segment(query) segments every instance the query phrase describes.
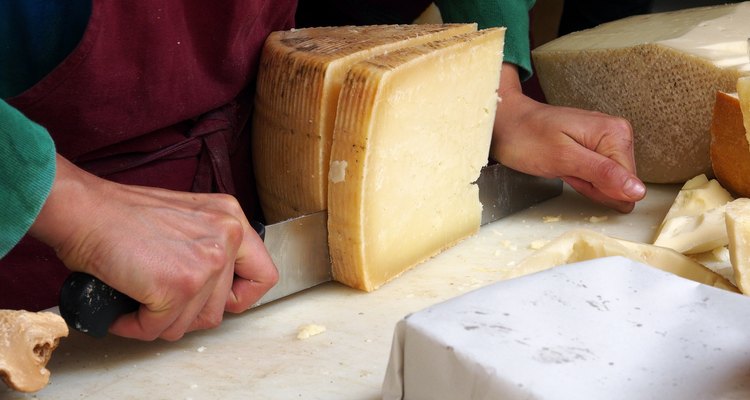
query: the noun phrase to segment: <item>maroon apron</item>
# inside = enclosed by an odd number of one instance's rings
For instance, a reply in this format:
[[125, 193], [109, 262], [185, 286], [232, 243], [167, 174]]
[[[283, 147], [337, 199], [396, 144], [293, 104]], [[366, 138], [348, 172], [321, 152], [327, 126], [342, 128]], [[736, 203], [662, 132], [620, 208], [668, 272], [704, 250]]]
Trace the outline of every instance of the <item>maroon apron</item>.
[[[263, 42], [271, 31], [288, 29], [293, 26], [296, 0], [255, 0], [210, 2], [201, 0], [95, 1], [85, 35], [74, 51], [46, 77], [31, 88], [8, 102], [30, 118], [48, 129], [56, 144], [59, 153], [82, 168], [112, 181], [184, 191], [229, 193], [237, 196], [249, 216], [253, 213], [254, 188], [249, 157], [249, 132], [245, 127], [250, 111], [254, 79]], [[38, 310], [56, 306], [60, 285], [69, 272], [47, 246], [27, 237], [0, 262], [0, 308]]]

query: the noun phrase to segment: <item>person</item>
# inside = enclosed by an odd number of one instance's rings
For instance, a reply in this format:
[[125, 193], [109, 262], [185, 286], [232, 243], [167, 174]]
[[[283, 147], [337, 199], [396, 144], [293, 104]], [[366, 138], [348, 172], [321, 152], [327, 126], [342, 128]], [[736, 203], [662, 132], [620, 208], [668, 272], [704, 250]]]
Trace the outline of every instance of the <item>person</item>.
[[[225, 311], [242, 312], [271, 287], [278, 277], [269, 255], [247, 221], [259, 211], [254, 208], [246, 122], [250, 113], [254, 78], [263, 41], [271, 31], [289, 29], [294, 25], [295, 0], [218, 2], [212, 3], [166, 0], [133, 3], [104, 1], [30, 2], [19, 0], [0, 4], [0, 30], [6, 55], [0, 59], [0, 96], [0, 177], [9, 190], [0, 192], [3, 209], [0, 272], [0, 308], [31, 305], [40, 309], [56, 304], [54, 296], [68, 269], [89, 272], [143, 304], [137, 312], [120, 317], [110, 329], [115, 334], [131, 338], [176, 340], [190, 331], [218, 326]], [[500, 89], [503, 100], [497, 119], [492, 148], [493, 157], [514, 168], [537, 175], [560, 176], [583, 194], [626, 213], [644, 193], [643, 185], [636, 179], [630, 128], [622, 119], [577, 110], [556, 108], [528, 101], [519, 91], [519, 81], [529, 73], [528, 44], [510, 34]], [[514, 16], [501, 21], [519, 33], [529, 28], [524, 16], [533, 2], [483, 0], [443, 3], [444, 16], [464, 20], [477, 18], [484, 27], [483, 16]], [[382, 0], [378, 5], [386, 13], [399, 2]]]

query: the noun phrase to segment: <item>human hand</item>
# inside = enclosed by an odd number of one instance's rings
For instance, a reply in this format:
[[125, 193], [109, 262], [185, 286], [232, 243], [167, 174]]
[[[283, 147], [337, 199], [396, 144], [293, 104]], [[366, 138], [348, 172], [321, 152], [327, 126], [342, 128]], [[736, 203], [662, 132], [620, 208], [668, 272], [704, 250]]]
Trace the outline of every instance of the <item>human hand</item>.
[[57, 162], [58, 169], [52, 191], [30, 233], [54, 248], [59, 256], [70, 269], [89, 273], [143, 304], [137, 312], [121, 316], [109, 329], [113, 334], [145, 340], [157, 339], [177, 340], [187, 332], [219, 326], [225, 311], [238, 313], [246, 310], [276, 283], [279, 275], [261, 240], [251, 227], [235, 199], [228, 195], [187, 193], [118, 184], [98, 178], [79, 169], [58, 155]]
[[550, 178], [559, 177], [581, 194], [597, 202], [624, 213], [632, 211], [636, 202], [645, 196], [645, 187], [635, 173], [636, 169], [633, 151], [633, 135], [631, 126], [625, 119], [587, 110], [553, 106], [537, 102], [523, 94], [515, 67], [504, 63], [500, 92], [502, 100], [498, 106], [491, 150], [492, 158], [511, 168], [533, 175]]

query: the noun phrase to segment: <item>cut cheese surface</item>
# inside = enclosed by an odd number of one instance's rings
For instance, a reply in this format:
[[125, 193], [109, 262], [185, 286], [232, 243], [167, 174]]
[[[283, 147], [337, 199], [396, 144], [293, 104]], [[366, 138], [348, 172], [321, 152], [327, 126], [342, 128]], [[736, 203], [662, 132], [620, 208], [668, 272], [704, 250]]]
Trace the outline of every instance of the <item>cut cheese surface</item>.
[[[750, 77], [744, 77], [737, 80], [737, 92], [745, 131], [745, 135], [748, 143], [750, 143]], [[748, 39], [748, 55], [750, 58], [750, 36]], [[747, 150], [750, 151], [750, 145]]]
[[600, 233], [584, 229], [576, 229], [567, 232], [523, 260], [513, 271], [518, 275], [524, 275], [548, 269], [556, 266], [608, 256], [622, 256], [660, 269], [693, 281], [735, 292], [739, 290], [723, 277], [684, 255], [671, 249], [647, 244], [634, 242], [613, 238]]
[[370, 291], [449, 246], [478, 231], [481, 213], [477, 186], [473, 184], [487, 159], [496, 107], [504, 34], [504, 29], [489, 29], [388, 53], [353, 65], [346, 78], [339, 101], [330, 162], [347, 166], [329, 185], [329, 240], [334, 278], [350, 286]]
[[733, 199], [729, 192], [722, 187], [716, 179], [709, 180], [705, 175], [699, 175], [685, 183], [677, 195], [657, 232], [654, 245], [670, 248], [684, 254], [696, 254], [706, 252], [721, 246], [727, 245], [728, 241], [724, 219], [724, 206]]
[[746, 294], [750, 294], [750, 199], [746, 198], [740, 198], [728, 204], [726, 208], [726, 227], [729, 237], [729, 248], [730, 258], [734, 271], [734, 277], [737, 284], [741, 291]]
[[709, 151], [711, 118], [716, 91], [734, 91], [738, 77], [750, 75], [750, 61], [747, 54], [747, 40], [750, 35], [750, 2], [631, 17], [561, 37], [534, 50], [533, 57], [541, 85], [547, 99], [552, 104], [591, 109], [626, 118], [633, 126], [638, 174], [645, 182], [662, 183], [681, 183], [697, 175], [711, 172]]
[[736, 93], [730, 93], [718, 92], [714, 108], [711, 129], [710, 156], [713, 170], [717, 180], [730, 191], [738, 197], [750, 197], [750, 146], [747, 139], [746, 130], [743, 124], [743, 114], [740, 102]]
[[265, 43], [258, 74], [252, 130], [253, 166], [261, 204], [267, 222], [271, 223], [326, 209], [330, 150], [339, 94], [344, 77], [351, 65], [366, 58], [398, 49], [477, 30], [475, 24], [447, 24], [443, 25], [408, 25], [308, 28], [272, 33]]

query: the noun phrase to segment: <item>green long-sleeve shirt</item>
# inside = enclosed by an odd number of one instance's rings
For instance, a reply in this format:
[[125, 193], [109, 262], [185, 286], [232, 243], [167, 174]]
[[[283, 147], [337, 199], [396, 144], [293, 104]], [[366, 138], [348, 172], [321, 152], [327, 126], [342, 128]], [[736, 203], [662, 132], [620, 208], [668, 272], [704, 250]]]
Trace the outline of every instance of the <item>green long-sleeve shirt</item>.
[[444, 22], [451, 23], [476, 22], [480, 29], [503, 26], [507, 28], [505, 38], [504, 57], [503, 61], [518, 65], [521, 79], [525, 80], [531, 76], [532, 72], [530, 53], [529, 28], [529, 12], [536, 0], [438, 0], [434, 2], [438, 7]]
[[4, 101], [0, 100], [0, 259], [24, 236], [36, 218], [51, 189], [55, 174], [55, 146], [50, 136], [44, 128], [34, 123]]

